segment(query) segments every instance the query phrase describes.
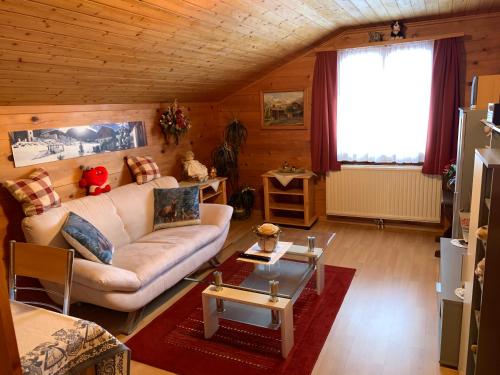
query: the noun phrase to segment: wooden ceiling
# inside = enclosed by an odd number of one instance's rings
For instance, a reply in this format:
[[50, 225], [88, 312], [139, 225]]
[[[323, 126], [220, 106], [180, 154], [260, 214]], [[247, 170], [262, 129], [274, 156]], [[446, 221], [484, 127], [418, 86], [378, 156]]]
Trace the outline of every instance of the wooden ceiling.
[[262, 73], [280, 65], [291, 57], [322, 40], [341, 27], [384, 22], [390, 20], [440, 16], [490, 10], [498, 6], [499, 0], [221, 0], [0, 0], [0, 105], [164, 102], [176, 97], [183, 101], [210, 101], [220, 99], [259, 77]]

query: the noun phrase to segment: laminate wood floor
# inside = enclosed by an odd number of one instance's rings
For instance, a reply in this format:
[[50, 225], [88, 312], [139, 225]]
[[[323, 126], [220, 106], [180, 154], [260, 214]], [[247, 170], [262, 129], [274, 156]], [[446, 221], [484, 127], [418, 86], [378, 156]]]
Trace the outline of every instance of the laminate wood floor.
[[[357, 272], [315, 366], [312, 375], [456, 375], [456, 371], [440, 367], [438, 363], [437, 308], [435, 285], [438, 274], [438, 261], [433, 255], [439, 244], [434, 241], [435, 233], [414, 230], [378, 229], [373, 226], [320, 221], [314, 225], [314, 230], [333, 231], [337, 234], [333, 244], [326, 252], [325, 264], [356, 268]], [[233, 222], [226, 244], [231, 244], [248, 231], [261, 218], [252, 218], [243, 222]], [[186, 288], [178, 291], [146, 317], [137, 328], [136, 332], [171, 305], [190, 289]], [[132, 375], [152, 374], [170, 374], [165, 371], [157, 369], [132, 361]], [[226, 248], [223, 259], [230, 255]], [[129, 337], [119, 336], [124, 342]]]

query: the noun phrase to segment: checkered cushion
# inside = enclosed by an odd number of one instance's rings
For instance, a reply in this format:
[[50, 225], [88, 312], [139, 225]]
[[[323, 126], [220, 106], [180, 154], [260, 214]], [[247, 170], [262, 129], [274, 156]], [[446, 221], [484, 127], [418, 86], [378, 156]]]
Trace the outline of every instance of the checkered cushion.
[[38, 168], [25, 179], [14, 181], [8, 180], [4, 182], [4, 185], [9, 191], [22, 205], [25, 215], [28, 216], [39, 215], [53, 207], [59, 207], [61, 204], [61, 200], [57, 192], [53, 189], [52, 184], [47, 171], [41, 168]]
[[161, 177], [159, 169], [157, 165], [151, 157], [143, 157], [129, 156], [127, 158], [127, 162], [134, 176], [136, 181], [139, 185], [153, 180], [157, 178]]

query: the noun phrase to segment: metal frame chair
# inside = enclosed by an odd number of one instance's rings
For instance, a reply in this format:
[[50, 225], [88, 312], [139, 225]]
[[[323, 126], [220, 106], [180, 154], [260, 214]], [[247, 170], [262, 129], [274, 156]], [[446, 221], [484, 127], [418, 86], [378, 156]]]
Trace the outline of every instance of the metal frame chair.
[[[9, 285], [9, 298], [12, 300], [17, 300], [17, 290], [24, 290], [43, 291], [63, 298], [63, 305], [62, 309], [58, 306], [42, 302], [32, 301], [21, 301], [31, 305], [48, 307], [56, 310], [66, 315], [69, 315], [71, 289], [73, 273], [74, 250], [39, 245], [14, 241], [10, 241]], [[35, 287], [19, 287], [16, 282], [17, 276], [25, 276], [44, 280], [64, 286], [64, 292]]]

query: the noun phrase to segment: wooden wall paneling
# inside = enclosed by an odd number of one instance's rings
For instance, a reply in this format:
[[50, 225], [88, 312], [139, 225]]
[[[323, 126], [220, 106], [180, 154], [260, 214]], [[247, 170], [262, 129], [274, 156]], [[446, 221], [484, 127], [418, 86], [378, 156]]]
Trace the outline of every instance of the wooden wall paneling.
[[[112, 31], [104, 33], [100, 30], [82, 26], [78, 24], [70, 24], [54, 20], [48, 20], [40, 18], [35, 15], [16, 14], [15, 19], [10, 12], [0, 10], [0, 22], [4, 29], [0, 34], [4, 38], [16, 40], [28, 40], [34, 42], [63, 45], [69, 48], [75, 48], [93, 51], [111, 52], [127, 56], [133, 56], [133, 52], [140, 52], [146, 55], [157, 54], [161, 56], [168, 56], [172, 49], [178, 49], [190, 57], [203, 55], [208, 57], [213, 56], [222, 56], [232, 59], [248, 57], [249, 51], [241, 50], [239, 46], [235, 47], [230, 56], [219, 46], [213, 42], [201, 43], [199, 41], [180, 38], [148, 39], [144, 37], [139, 40], [143, 43], [138, 44], [137, 39], [141, 35], [120, 35], [118, 30], [111, 29]], [[265, 57], [272, 57], [262, 52], [256, 51], [254, 56]]]
[[[310, 50], [300, 57], [289, 62], [272, 72], [258, 78], [255, 82], [225, 98], [216, 106], [218, 126], [222, 127], [234, 113], [248, 127], [249, 134], [246, 146], [242, 150], [240, 158], [240, 183], [252, 185], [260, 192], [262, 188], [261, 174], [270, 169], [278, 167], [284, 160], [293, 165], [310, 168], [310, 131], [300, 131], [260, 130], [260, 91], [268, 89], [290, 89], [303, 86], [311, 89], [315, 57], [315, 50]], [[445, 33], [465, 33], [463, 40], [463, 52], [461, 85], [462, 103], [469, 103], [470, 85], [473, 75], [492, 74], [500, 74], [500, 56], [497, 52], [500, 45], [500, 13], [406, 23], [408, 37], [430, 37]], [[382, 31], [387, 37], [391, 31], [385, 26], [357, 28], [345, 31], [325, 42], [320, 48], [353, 48], [367, 45], [368, 31]], [[326, 215], [325, 179], [321, 177], [316, 185], [316, 211], [321, 217]], [[256, 208], [262, 208], [262, 201], [258, 199]], [[261, 192], [256, 196], [261, 199]], [[406, 6], [411, 6], [409, 1]]]
[[479, 76], [478, 79], [477, 105], [477, 108], [482, 109], [487, 109], [487, 105], [492, 102], [496, 103], [500, 103], [500, 74], [496, 75], [489, 75]]
[[[284, 27], [280, 27], [275, 24], [277, 14], [274, 12], [269, 12], [269, 8], [263, 8], [263, 14], [256, 17], [250, 12], [235, 7], [231, 4], [218, 1], [210, 2], [200, 2], [196, 3], [184, 1], [173, 1], [165, 2], [161, 0], [149, 0], [145, 2], [135, 1], [126, 1], [120, 0], [114, 2], [117, 7], [128, 9], [131, 13], [140, 12], [141, 15], [155, 18], [162, 17], [162, 21], [169, 21], [171, 13], [190, 19], [193, 14], [201, 21], [223, 32], [237, 32], [247, 36], [252, 34], [266, 39], [270, 38], [269, 33], [276, 33], [282, 38], [290, 38], [305, 41], [310, 37], [311, 31], [302, 34], [297, 32], [290, 35], [294, 28], [300, 26], [303, 19], [291, 18], [297, 21], [288, 23]], [[330, 26], [324, 26], [327, 28], [333, 26], [327, 20], [318, 18], [314, 20], [308, 19], [317, 24], [326, 22]], [[111, 2], [104, 0], [96, 0], [101, 4], [108, 4]], [[298, 11], [295, 16], [303, 16]], [[214, 17], [214, 11], [218, 17]], [[289, 11], [293, 12], [295, 10], [291, 9]], [[161, 9], [161, 13], [157, 11]], [[286, 16], [290, 17], [290, 13]]]
[[[103, 165], [108, 169], [110, 186], [115, 187], [131, 182], [131, 176], [123, 159], [127, 155], [150, 155], [156, 160], [163, 175], [172, 175], [179, 179], [181, 172], [181, 161], [186, 150], [193, 150], [199, 160], [209, 165], [211, 149], [214, 143], [215, 133], [208, 131], [213, 123], [213, 106], [208, 103], [181, 103], [188, 111], [193, 125], [187, 136], [182, 139], [179, 145], [165, 143], [163, 135], [158, 124], [159, 114], [158, 110], [166, 105], [154, 104], [142, 105], [53, 106], [0, 107], [0, 181], [24, 177], [37, 167], [43, 167], [48, 171], [55, 188], [64, 201], [83, 196], [86, 192], [77, 186], [81, 175], [80, 165], [96, 166]], [[140, 120], [145, 122], [148, 143], [146, 147], [64, 160], [24, 167], [14, 168], [13, 162], [8, 159], [11, 154], [8, 132], [17, 130], [86, 125], [94, 123], [101, 123]], [[20, 225], [23, 215], [20, 204], [11, 197], [7, 190], [2, 187], [0, 191], [0, 240], [5, 251], [9, 239], [23, 240]], [[37, 117], [38, 121], [32, 122], [33, 115]], [[5, 259], [5, 252], [1, 258]]]
[[[393, 19], [439, 16], [499, 8], [500, 4], [492, 0], [429, 1], [425, 0], [339, 0], [328, 2], [313, 0], [270, 0], [263, 2], [244, 0], [225, 2], [212, 0], [200, 2], [184, 0], [90, 0], [78, 1], [56, 0], [3, 0], [0, 4], [0, 61], [4, 79], [0, 83], [0, 104], [8, 105], [25, 104], [62, 104], [144, 102], [160, 102], [177, 97], [184, 101], [202, 102], [208, 97], [218, 100], [253, 82], [255, 76], [277, 67], [345, 27], [371, 23], [385, 23], [384, 29], [388, 32], [388, 22]], [[25, 90], [31, 81], [31, 90]]]
[[[108, 1], [98, 4], [88, 1], [79, 3], [60, 0], [45, 0], [38, 2], [28, 0], [21, 2], [13, 0], [4, 0], [4, 6], [6, 10], [39, 17], [49, 20], [55, 20], [103, 31], [108, 31], [114, 29], [116, 33], [122, 34], [133, 37], [140, 33], [139, 37], [162, 39], [175, 36], [186, 42], [194, 42], [199, 39], [196, 35], [200, 32], [207, 32], [206, 28], [200, 30], [200, 25], [186, 17], [177, 17], [170, 15], [166, 18], [161, 19], [161, 11], [154, 12], [147, 17], [123, 10], [118, 7], [112, 6], [113, 1]], [[237, 29], [227, 30], [223, 27], [211, 29], [213, 38], [221, 39], [228, 38], [232, 41], [236, 40], [237, 36], [241, 31]], [[267, 41], [273, 43], [271, 36], [262, 35], [256, 40]], [[250, 29], [241, 41], [249, 40], [248, 36]], [[246, 44], [237, 47], [242, 49], [249, 48]], [[228, 31], [232, 31], [234, 35], [225, 35]], [[145, 10], [143, 5], [138, 11]]]

